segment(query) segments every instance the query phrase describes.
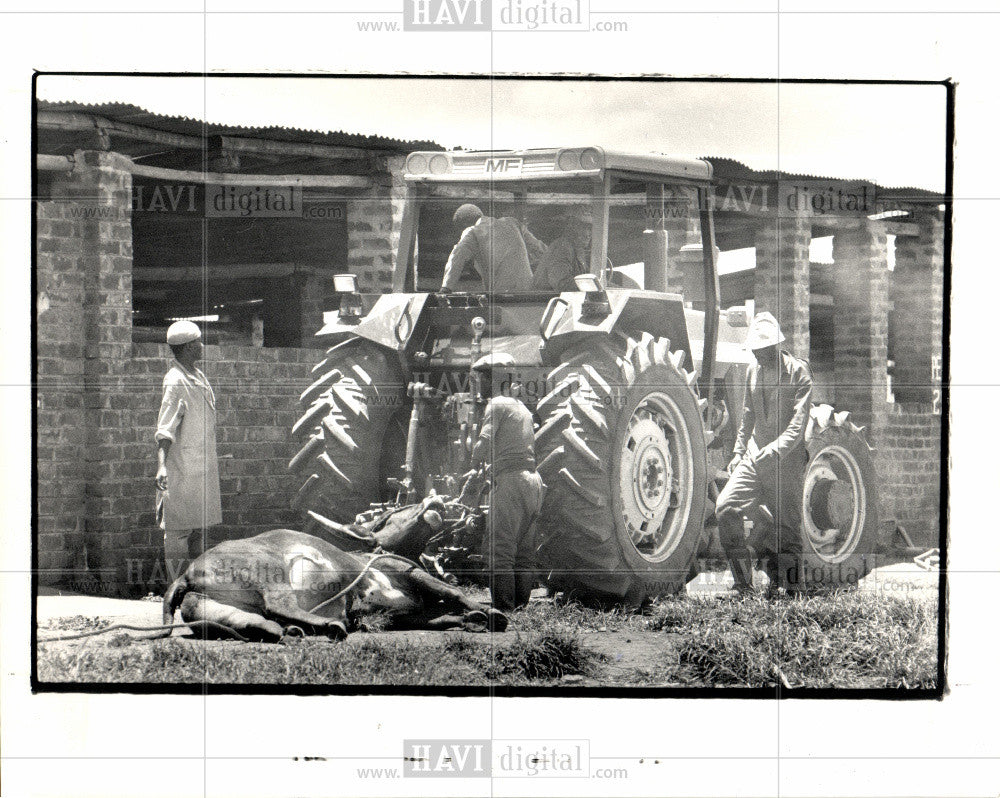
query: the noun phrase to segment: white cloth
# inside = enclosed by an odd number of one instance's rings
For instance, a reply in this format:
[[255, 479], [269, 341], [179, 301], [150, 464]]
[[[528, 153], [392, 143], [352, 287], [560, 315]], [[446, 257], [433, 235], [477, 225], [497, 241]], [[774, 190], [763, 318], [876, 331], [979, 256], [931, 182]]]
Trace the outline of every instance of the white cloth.
[[162, 529], [202, 529], [222, 522], [218, 459], [216, 447], [216, 410], [214, 393], [202, 371], [196, 368], [191, 372], [175, 361], [163, 380], [163, 395], [155, 437], [157, 441], [169, 439], [172, 443], [166, 459], [167, 491], [157, 491], [157, 520]]

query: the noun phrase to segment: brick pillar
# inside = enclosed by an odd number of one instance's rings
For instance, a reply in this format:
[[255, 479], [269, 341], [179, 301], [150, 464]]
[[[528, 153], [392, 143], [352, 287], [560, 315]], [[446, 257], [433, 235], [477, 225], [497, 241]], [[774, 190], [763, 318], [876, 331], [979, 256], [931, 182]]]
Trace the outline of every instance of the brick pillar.
[[700, 244], [700, 222], [696, 190], [685, 187], [664, 187], [663, 227], [667, 232], [667, 290], [680, 293], [690, 302], [703, 297], [704, 289], [702, 278], [702, 257], [700, 251], [681, 252], [683, 246]]
[[403, 211], [405, 200], [406, 188], [403, 176], [405, 167], [405, 156], [392, 156], [385, 158], [386, 166], [390, 179], [391, 217], [390, 233], [388, 238], [392, 265], [394, 272], [397, 267], [396, 257], [398, 252]]
[[347, 201], [348, 247], [348, 270], [357, 275], [360, 289], [366, 292], [376, 292], [389, 289], [392, 277], [392, 259], [389, 240], [392, 227], [391, 203], [388, 196], [371, 196], [364, 198], [354, 199]]
[[73, 574], [67, 569], [85, 569], [83, 542], [86, 478], [85, 415], [83, 391], [84, 342], [80, 334], [84, 327], [82, 301], [84, 278], [83, 254], [79, 247], [85, 222], [73, 214], [82, 205], [67, 198], [68, 181], [57, 177], [53, 200], [36, 203], [37, 235], [36, 356], [37, 410], [37, 543], [40, 582], [46, 585], [72, 581]]
[[932, 403], [935, 362], [939, 363], [942, 349], [943, 277], [943, 223], [935, 215], [917, 216], [919, 232], [916, 236], [896, 236], [895, 268], [890, 278], [894, 312], [891, 319], [891, 333], [894, 365], [893, 390], [897, 403]]
[[932, 373], [931, 384], [938, 397], [933, 397], [934, 412], [941, 413], [940, 393], [942, 382], [944, 284], [944, 223], [942, 218], [935, 215], [922, 221], [921, 239], [926, 238], [927, 253], [931, 256], [931, 331]]
[[809, 249], [811, 238], [811, 220], [803, 213], [792, 213], [767, 220], [755, 234], [756, 266], [754, 277], [755, 308], [757, 312], [769, 311], [776, 317], [785, 336], [787, 349], [799, 357], [808, 358], [810, 348], [809, 325], [809, 288], [810, 276]]
[[73, 171], [53, 184], [52, 196], [65, 198], [62, 215], [73, 219], [72, 234], [64, 245], [75, 257], [80, 288], [74, 310], [81, 322], [75, 333], [81, 345], [83, 423], [78, 430], [84, 445], [80, 461], [59, 463], [60, 467], [83, 466], [85, 477], [84, 499], [79, 508], [82, 513], [82, 539], [72, 537], [65, 539], [76, 567], [86, 566], [103, 581], [119, 587], [124, 579], [124, 552], [131, 543], [126, 506], [131, 500], [121, 482], [127, 476], [120, 467], [130, 454], [125, 447], [137, 443], [137, 430], [132, 426], [123, 400], [131, 388], [125, 369], [131, 354], [132, 265], [131, 178], [128, 158], [114, 152], [76, 151]]
[[72, 171], [54, 176], [49, 188], [51, 199], [37, 205], [38, 233], [39, 453], [39, 564], [43, 583], [79, 582], [98, 573], [105, 582], [120, 582], [123, 552], [130, 542], [122, 536], [127, 527], [112, 517], [123, 508], [123, 492], [116, 483], [122, 476], [118, 469], [125, 456], [124, 444], [137, 433], [123, 418], [124, 372], [131, 348], [131, 176], [128, 159], [112, 152], [76, 151]]
[[885, 428], [887, 416], [887, 400], [888, 277], [885, 223], [861, 219], [857, 226], [835, 233], [833, 242], [834, 272], [833, 296], [836, 313], [834, 328], [834, 375], [837, 410], [850, 410], [857, 424], [868, 426], [870, 439], [875, 441]]
[[325, 273], [311, 274], [296, 280], [295, 286], [300, 300], [300, 346], [308, 348], [323, 348], [329, 344], [315, 337], [315, 333], [319, 331], [323, 325], [323, 313], [328, 310], [334, 310], [337, 306], [334, 300], [333, 281], [332, 274]]
[[383, 292], [391, 289], [395, 253], [398, 242], [404, 189], [402, 183], [402, 159], [393, 157], [379, 160], [380, 171], [375, 177], [375, 187], [363, 196], [347, 201], [348, 249], [348, 270], [357, 275], [360, 289], [367, 292]]

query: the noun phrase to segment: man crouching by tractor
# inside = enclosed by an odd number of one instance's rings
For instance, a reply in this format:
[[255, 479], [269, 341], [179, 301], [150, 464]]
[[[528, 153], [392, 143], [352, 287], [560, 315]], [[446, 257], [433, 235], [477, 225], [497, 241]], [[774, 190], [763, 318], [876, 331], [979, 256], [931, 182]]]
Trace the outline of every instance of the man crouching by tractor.
[[[494, 395], [494, 373], [514, 365], [513, 357], [501, 352], [480, 357], [472, 366], [480, 376], [480, 394], [488, 398], [480, 432], [472, 452], [473, 467], [489, 464], [491, 468], [492, 486], [490, 494], [487, 539], [491, 594], [494, 608], [506, 612], [528, 603], [535, 578], [533, 526], [542, 504], [544, 484], [536, 471], [533, 419], [527, 407], [515, 396]], [[515, 394], [519, 387], [515, 382], [510, 391]]]
[[[804, 438], [809, 417], [812, 382], [807, 362], [778, 347], [785, 339], [776, 320], [770, 313], [760, 312], [752, 321], [745, 346], [753, 352], [757, 365], [748, 370], [744, 412], [729, 468], [730, 477], [717, 502], [716, 509], [721, 543], [725, 549], [735, 581], [734, 587], [740, 594], [753, 593], [751, 547], [763, 560], [771, 594], [782, 585], [782, 576], [791, 573], [801, 549], [800, 532], [800, 506], [803, 477], [808, 458]], [[749, 544], [744, 531], [744, 516], [754, 520], [754, 529]], [[773, 515], [773, 529], [762, 508], [765, 504]], [[758, 449], [753, 456], [747, 451], [751, 438]]]

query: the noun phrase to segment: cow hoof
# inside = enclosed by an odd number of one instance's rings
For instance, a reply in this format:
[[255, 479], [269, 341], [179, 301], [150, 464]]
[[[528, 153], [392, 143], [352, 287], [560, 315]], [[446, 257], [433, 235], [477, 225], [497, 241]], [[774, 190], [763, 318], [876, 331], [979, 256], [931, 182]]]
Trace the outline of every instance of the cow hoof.
[[344, 624], [340, 622], [332, 622], [327, 625], [325, 632], [326, 636], [333, 640], [342, 640], [346, 638], [348, 634], [348, 630]]
[[290, 638], [303, 638], [306, 636], [304, 631], [301, 627], [294, 625], [288, 625], [284, 631], [284, 636]]
[[498, 610], [491, 608], [488, 611], [488, 617], [487, 626], [491, 632], [501, 632], [505, 631], [508, 625], [508, 619], [506, 615]]

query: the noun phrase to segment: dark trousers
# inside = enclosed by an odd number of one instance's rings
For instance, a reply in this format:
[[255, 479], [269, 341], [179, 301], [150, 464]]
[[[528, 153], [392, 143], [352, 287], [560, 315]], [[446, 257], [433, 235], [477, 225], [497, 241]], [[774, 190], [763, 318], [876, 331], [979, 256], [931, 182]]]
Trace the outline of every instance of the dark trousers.
[[543, 493], [543, 484], [540, 476], [533, 470], [506, 471], [494, 476], [490, 499], [488, 537], [491, 591], [494, 606], [504, 612], [527, 603], [535, 576], [535, 560], [534, 522], [541, 508]]
[[[737, 466], [719, 496], [716, 507], [720, 538], [732, 570], [737, 589], [752, 588], [752, 560], [755, 554], [764, 560], [765, 571], [774, 586], [781, 585], [781, 576], [794, 566], [801, 551], [800, 531], [802, 482], [807, 460], [807, 453], [801, 448], [783, 457], [773, 456], [755, 464], [748, 455]], [[766, 523], [759, 509], [762, 504], [767, 506], [775, 519], [773, 528]], [[754, 520], [754, 529], [749, 541], [744, 531], [744, 517]]]

